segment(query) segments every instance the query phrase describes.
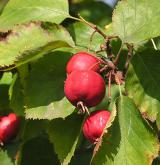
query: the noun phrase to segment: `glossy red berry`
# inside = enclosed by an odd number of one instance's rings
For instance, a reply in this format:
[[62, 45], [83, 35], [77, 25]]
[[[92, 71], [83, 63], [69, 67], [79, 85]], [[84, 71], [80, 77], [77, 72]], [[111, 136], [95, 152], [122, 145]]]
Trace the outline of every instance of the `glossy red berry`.
[[86, 139], [93, 143], [96, 142], [97, 139], [100, 138], [101, 135], [110, 117], [110, 112], [105, 110], [100, 110], [92, 112], [88, 118], [86, 118], [86, 119], [83, 126], [83, 133]]
[[11, 140], [17, 135], [19, 128], [19, 119], [16, 114], [12, 113], [11, 113], [7, 116], [1, 117], [0, 122], [0, 142], [5, 143]]
[[100, 70], [100, 63], [98, 59], [93, 55], [86, 52], [78, 52], [78, 53], [72, 56], [72, 57], [67, 64], [66, 68], [66, 72], [69, 74], [74, 71], [83, 71], [92, 70], [96, 72], [99, 72]]
[[65, 82], [64, 91], [67, 98], [73, 105], [77, 106], [77, 103], [81, 101], [85, 106], [90, 107], [96, 106], [97, 104], [101, 102], [105, 95], [105, 83], [103, 79], [99, 74], [95, 72], [90, 70], [91, 71], [75, 71], [70, 74], [67, 78]]

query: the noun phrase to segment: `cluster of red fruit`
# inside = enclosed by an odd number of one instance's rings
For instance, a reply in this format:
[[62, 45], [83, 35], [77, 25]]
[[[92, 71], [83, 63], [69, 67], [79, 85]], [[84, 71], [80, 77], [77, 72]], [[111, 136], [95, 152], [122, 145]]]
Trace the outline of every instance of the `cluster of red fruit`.
[[19, 130], [19, 119], [16, 114], [12, 113], [11, 113], [7, 116], [0, 117], [0, 141], [1, 145], [2, 145], [8, 142], [14, 138], [15, 138]]
[[[101, 63], [99, 59], [95, 56], [91, 54], [84, 52], [78, 52], [78, 53], [72, 56], [72, 57], [67, 64], [66, 70], [67, 74], [67, 78], [65, 82], [64, 89], [65, 94], [67, 98], [73, 105], [82, 110], [82, 112], [87, 111], [89, 107], [93, 107], [100, 103], [104, 97], [105, 95], [105, 82], [101, 75], [100, 74], [100, 69]], [[87, 139], [91, 142], [93, 143], [97, 141], [97, 140], [101, 135], [110, 116], [110, 112], [104, 110], [93, 111], [85, 121], [83, 127], [83, 133], [86, 138]]]

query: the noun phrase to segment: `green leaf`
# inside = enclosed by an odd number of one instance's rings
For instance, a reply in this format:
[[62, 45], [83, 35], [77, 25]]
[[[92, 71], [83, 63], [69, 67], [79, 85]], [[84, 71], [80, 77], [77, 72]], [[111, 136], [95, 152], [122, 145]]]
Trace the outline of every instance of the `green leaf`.
[[23, 97], [22, 86], [20, 82], [20, 78], [17, 72], [13, 77], [13, 79], [9, 89], [9, 96], [10, 102], [10, 106], [15, 113], [19, 115], [22, 115], [23, 117], [24, 113], [24, 102]]
[[5, 31], [9, 29], [10, 29], [14, 28], [12, 27], [18, 24], [27, 23], [31, 21], [39, 21], [50, 22], [58, 24], [62, 22], [65, 18], [69, 17], [68, 8], [68, 1], [64, 0], [59, 0], [55, 1], [51, 0], [44, 0], [46, 1], [38, 0], [35, 1], [31, 0], [10, 0], [4, 9], [2, 14], [0, 17], [0, 31]]
[[20, 116], [24, 116], [25, 115], [24, 111], [25, 113], [25, 108], [24, 91], [25, 85], [24, 85], [26, 81], [26, 79], [28, 75], [29, 66], [28, 64], [24, 64], [17, 68], [17, 72], [13, 75], [13, 79], [9, 89], [9, 96], [10, 102], [10, 106], [14, 112]]
[[52, 30], [48, 30], [44, 29], [39, 24], [29, 23], [31, 24], [21, 26], [17, 26], [4, 40], [0, 41], [0, 67], [4, 67], [12, 65], [19, 65], [34, 59], [38, 56], [39, 57], [41, 57], [45, 53], [60, 47], [69, 46], [74, 46], [72, 39], [69, 34], [62, 26], [56, 25], [51, 26]]
[[160, 7], [160, 1], [156, 0], [151, 0], [153, 1], [147, 0], [138, 0], [140, 1], [134, 0], [127, 0], [123, 1], [120, 1], [116, 7], [114, 11], [113, 18], [113, 28], [115, 33], [121, 38], [123, 42], [135, 43], [156, 37], [160, 35], [160, 30], [159, 32], [160, 26], [160, 10], [159, 5]]
[[49, 120], [57, 118], [64, 118], [69, 115], [73, 112], [75, 108], [69, 102], [64, 95], [64, 82], [66, 77], [65, 68], [66, 64], [70, 57], [70, 53], [58, 51], [46, 55], [36, 62], [35, 62], [30, 65], [31, 69], [30, 74], [29, 73], [27, 80], [26, 78], [25, 91], [25, 96], [26, 108], [25, 115], [26, 113], [26, 118], [39, 119], [49, 119]]
[[160, 163], [160, 157], [159, 156], [153, 161], [152, 165], [159, 165]]
[[30, 140], [23, 144], [22, 149], [21, 149], [19, 158], [18, 163], [18, 165], [54, 165], [59, 165], [59, 162], [55, 153], [54, 152], [53, 148], [51, 143], [49, 143], [48, 139], [41, 137], [37, 137], [35, 138]]
[[1, 148], [0, 150], [0, 161], [1, 165], [13, 165], [13, 164], [10, 157], [8, 156], [7, 152], [2, 150]]
[[144, 116], [152, 121], [155, 121], [158, 113], [160, 112], [160, 87], [159, 89], [160, 75], [159, 77], [160, 69], [159, 65], [160, 63], [160, 51], [156, 51], [151, 49], [144, 49], [134, 55], [131, 61], [128, 72], [127, 71], [126, 82], [126, 89], [128, 94], [134, 101], [139, 108], [141, 112]]
[[0, 85], [4, 84], [9, 85], [11, 84], [12, 78], [12, 73], [10, 72], [6, 72], [6, 74], [5, 72], [0, 80]]
[[69, 29], [68, 29], [72, 37], [75, 42], [75, 43], [78, 48], [79, 49], [84, 51], [85, 50], [87, 51], [89, 47], [92, 51], [96, 51], [100, 49], [100, 44], [103, 44], [104, 43], [104, 39], [103, 38], [100, 34], [96, 33], [94, 35], [92, 39], [92, 42], [90, 42], [90, 38], [92, 34], [94, 31], [93, 29], [86, 25], [80, 22], [81, 23], [75, 23], [70, 26]]
[[74, 114], [64, 119], [66, 120], [60, 119], [56, 119], [50, 122], [48, 128], [48, 132], [50, 141], [54, 144], [55, 151], [58, 155], [58, 157], [62, 165], [68, 165], [71, 159], [74, 154], [75, 149], [78, 142], [78, 141], [80, 134], [82, 122], [83, 121], [81, 116], [76, 115], [78, 114]]
[[113, 127], [110, 132], [110, 137], [106, 138], [106, 140], [104, 140], [100, 149], [93, 161], [93, 163], [97, 164], [114, 165], [118, 165], [122, 164], [129, 165], [136, 165], [134, 164], [141, 165], [150, 165], [155, 157], [158, 155], [158, 150], [159, 148], [158, 143], [158, 139], [157, 139], [155, 134], [151, 128], [149, 127], [148, 123], [144, 121], [135, 105], [132, 100], [125, 96], [121, 96], [118, 102], [117, 109], [118, 107], [118, 122], [116, 119], [112, 126]]
[[12, 79], [12, 73], [10, 72], [6, 72], [6, 74], [5, 72], [0, 80], [0, 107], [1, 111], [5, 111], [4, 112], [9, 109], [10, 109], [9, 96], [8, 91], [9, 93], [9, 87], [11, 83]]
[[15, 165], [18, 157], [19, 149], [21, 143], [19, 142], [21, 141], [15, 140], [13, 141], [7, 145], [4, 146], [5, 150], [7, 153], [9, 157], [13, 162], [14, 160], [14, 165]]
[[85, 149], [87, 150], [80, 150], [76, 152], [73, 158], [72, 158], [70, 163], [68, 164], [71, 165], [89, 165], [90, 164], [90, 160], [92, 156], [92, 151], [88, 149], [89, 150]]
[[29, 140], [38, 136], [43, 135], [44, 132], [47, 124], [48, 123], [44, 120], [26, 120], [24, 124], [24, 128], [23, 126], [22, 131], [20, 135], [20, 138], [24, 140], [22, 141], [25, 142]]

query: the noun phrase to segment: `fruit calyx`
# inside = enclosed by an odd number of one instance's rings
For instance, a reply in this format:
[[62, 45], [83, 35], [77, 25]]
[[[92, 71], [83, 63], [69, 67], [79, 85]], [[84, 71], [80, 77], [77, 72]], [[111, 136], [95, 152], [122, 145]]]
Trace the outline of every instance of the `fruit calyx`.
[[111, 75], [111, 82], [113, 83], [117, 83], [115, 84], [120, 85], [124, 84], [125, 80], [125, 78], [123, 72], [118, 70], [115, 70], [108, 72], [105, 77], [109, 79], [110, 73]]

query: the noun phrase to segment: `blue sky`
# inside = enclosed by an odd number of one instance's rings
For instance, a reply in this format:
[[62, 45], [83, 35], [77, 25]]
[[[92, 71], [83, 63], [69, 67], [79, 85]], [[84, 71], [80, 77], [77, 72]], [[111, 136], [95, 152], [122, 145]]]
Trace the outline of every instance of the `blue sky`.
[[110, 5], [113, 6], [113, 4], [117, 1], [115, 0], [103, 0], [106, 2]]

